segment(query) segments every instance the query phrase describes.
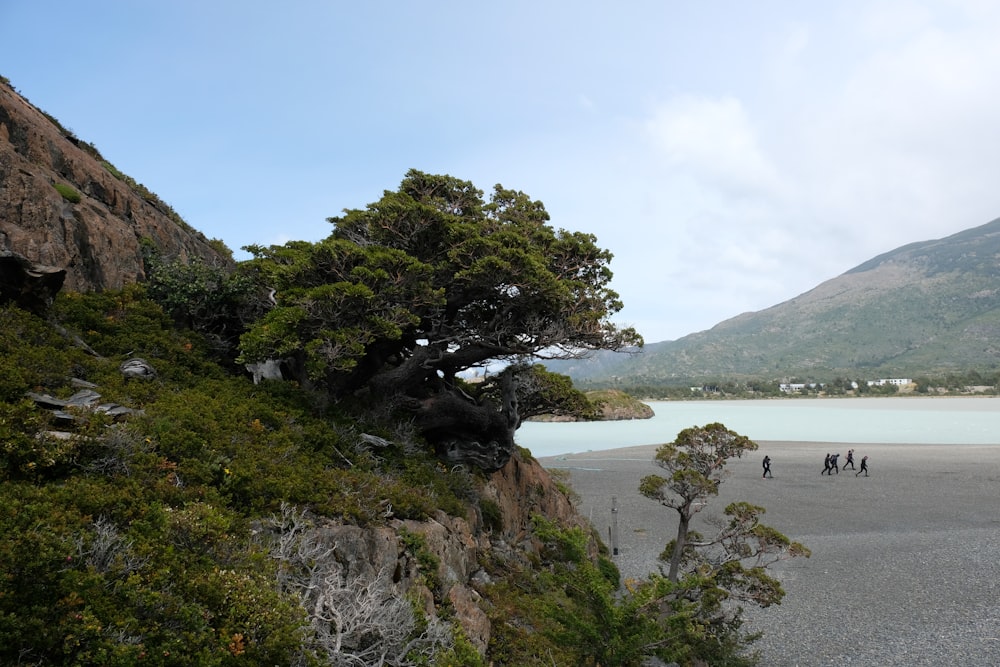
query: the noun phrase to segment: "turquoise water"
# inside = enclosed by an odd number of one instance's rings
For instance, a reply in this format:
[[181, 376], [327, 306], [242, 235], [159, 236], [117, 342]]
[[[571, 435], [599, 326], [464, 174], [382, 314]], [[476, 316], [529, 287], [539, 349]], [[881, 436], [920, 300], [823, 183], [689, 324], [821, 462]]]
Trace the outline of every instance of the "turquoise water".
[[564, 423], [525, 422], [516, 434], [516, 443], [529, 449], [537, 457], [669, 442], [684, 428], [718, 422], [751, 439], [810, 442], [941, 444], [1000, 444], [1000, 397], [881, 397], [846, 399], [791, 399], [748, 401], [689, 401], [649, 402], [656, 415], [652, 419], [614, 422]]

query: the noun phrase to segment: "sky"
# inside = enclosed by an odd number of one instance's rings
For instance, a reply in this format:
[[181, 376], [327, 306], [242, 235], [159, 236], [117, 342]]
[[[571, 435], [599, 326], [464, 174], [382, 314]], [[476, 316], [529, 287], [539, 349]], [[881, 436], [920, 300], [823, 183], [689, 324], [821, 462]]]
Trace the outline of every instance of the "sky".
[[555, 228], [591, 233], [612, 254], [613, 287], [626, 305], [614, 321], [637, 329], [648, 343], [677, 339], [738, 315], [784, 302], [882, 253], [909, 243], [944, 237], [1000, 218], [1000, 4], [992, 0], [684, 1], [509, 0], [495, 3], [313, 0], [173, 0], [164, 3], [129, 0], [0, 0], [0, 72], [26, 98], [101, 151], [105, 158], [170, 204], [189, 224], [247, 258], [242, 246], [321, 240], [332, 231], [327, 218], [375, 201], [413, 169], [468, 179], [487, 194], [499, 183], [543, 202]]

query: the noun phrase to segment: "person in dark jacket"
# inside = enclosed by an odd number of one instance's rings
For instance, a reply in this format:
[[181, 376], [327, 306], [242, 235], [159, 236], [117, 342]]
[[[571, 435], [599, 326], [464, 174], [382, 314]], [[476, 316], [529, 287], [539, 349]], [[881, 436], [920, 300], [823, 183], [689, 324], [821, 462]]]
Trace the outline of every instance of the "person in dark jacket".
[[845, 471], [850, 464], [852, 470], [856, 470], [854, 463], [853, 455], [854, 449], [849, 449], [847, 453], [845, 462], [842, 467]]
[[824, 468], [821, 474], [829, 474], [830, 469], [831, 455], [827, 453], [824, 460]]
[[766, 478], [769, 474], [773, 479], [773, 473], [772, 475], [770, 464], [771, 460], [769, 456], [765, 455], [762, 463], [763, 469], [763, 473], [762, 478]]
[[862, 457], [860, 468], [856, 473], [856, 476], [860, 475], [860, 473], [864, 472], [865, 476], [869, 476], [869, 471], [867, 462], [869, 457], [867, 455]]

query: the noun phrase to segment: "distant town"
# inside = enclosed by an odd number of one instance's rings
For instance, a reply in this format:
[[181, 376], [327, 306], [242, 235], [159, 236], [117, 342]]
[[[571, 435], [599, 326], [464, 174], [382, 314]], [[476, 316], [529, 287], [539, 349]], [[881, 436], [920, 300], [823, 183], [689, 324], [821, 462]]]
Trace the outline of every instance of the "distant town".
[[[909, 378], [884, 378], [875, 380], [866, 380], [867, 387], [878, 387], [893, 386], [901, 388], [916, 384]], [[779, 390], [786, 393], [795, 393], [810, 390], [815, 390], [822, 389], [823, 385], [819, 383], [779, 383]], [[852, 388], [856, 390], [860, 387], [856, 381], [851, 381]]]

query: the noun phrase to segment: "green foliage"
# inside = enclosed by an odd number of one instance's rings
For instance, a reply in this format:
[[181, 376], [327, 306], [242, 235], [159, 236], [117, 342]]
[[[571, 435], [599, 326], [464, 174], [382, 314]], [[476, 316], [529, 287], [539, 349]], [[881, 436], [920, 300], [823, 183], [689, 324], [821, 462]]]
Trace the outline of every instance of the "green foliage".
[[[249, 534], [230, 511], [205, 503], [178, 506], [148, 505], [126, 494], [143, 492], [133, 485], [123, 493], [115, 483], [73, 476], [57, 489], [17, 481], [4, 484], [0, 515], [0, 558], [5, 574], [0, 583], [0, 661], [12, 664], [133, 664], [141, 660], [161, 664], [232, 664], [237, 655], [250, 662], [288, 662], [298, 648], [301, 615], [296, 606], [275, 593], [273, 563], [256, 555], [247, 540]], [[89, 506], [77, 507], [74, 501], [85, 493]]]
[[81, 372], [88, 362], [87, 355], [81, 351], [70, 346], [67, 340], [58, 335], [49, 324], [37, 316], [10, 305], [0, 306], [0, 402], [17, 402], [29, 391], [49, 391], [63, 386], [67, 383], [66, 368]]
[[[660, 558], [669, 561], [669, 572], [663, 583], [652, 579], [639, 592], [651, 596], [650, 602], [661, 614], [664, 609], [690, 617], [698, 626], [709, 646], [734, 646], [749, 640], [740, 636], [741, 608], [723, 602], [749, 602], [764, 607], [781, 602], [784, 592], [778, 581], [766, 574], [766, 568], [778, 560], [811, 555], [808, 549], [759, 521], [765, 508], [744, 502], [732, 502], [724, 509], [729, 522], [721, 525], [717, 535], [705, 537], [691, 528], [691, 520], [718, 492], [727, 462], [757, 448], [754, 442], [718, 423], [682, 430], [673, 442], [659, 446], [653, 462], [666, 471], [666, 476], [648, 475], [641, 480], [639, 489], [642, 494], [678, 512], [677, 537], [668, 544]], [[712, 660], [709, 664], [741, 664]]]
[[267, 277], [266, 282], [275, 285], [281, 297], [281, 306], [272, 310], [243, 337], [242, 350], [247, 361], [286, 356], [296, 351], [303, 352], [312, 378], [324, 379], [327, 372], [347, 372], [354, 368], [363, 356], [367, 346], [379, 339], [399, 340], [405, 328], [411, 328], [419, 322], [419, 317], [407, 309], [417, 304], [443, 304], [443, 296], [430, 285], [430, 269], [399, 250], [369, 246], [360, 247], [343, 240], [329, 239], [317, 244], [297, 242], [269, 250], [250, 248], [260, 259], [254, 268]]
[[75, 204], [80, 202], [82, 198], [79, 192], [69, 185], [62, 183], [54, 183], [54, 187], [65, 200]]
[[433, 662], [433, 667], [487, 667], [487, 663], [476, 648], [459, 628], [454, 631], [453, 645], [435, 656]]
[[[444, 512], [463, 517], [477, 500], [486, 526], [503, 530], [499, 505], [479, 495], [482, 476], [442, 465], [415, 433], [364, 409], [364, 401], [345, 396], [338, 402], [291, 383], [252, 383], [221, 368], [207, 334], [176, 326], [175, 319], [140, 286], [119, 291], [60, 295], [52, 311], [59, 328], [14, 307], [0, 308], [0, 566], [0, 664], [308, 664], [317, 658], [309, 638], [312, 627], [295, 588], [278, 586], [281, 565], [259, 535], [268, 518], [291, 502], [319, 518], [363, 525], [386, 525], [390, 519], [426, 519]], [[691, 607], [662, 604], [656, 614], [619, 589], [620, 574], [612, 561], [600, 555], [593, 533], [536, 518], [531, 527], [540, 549], [528, 559], [506, 562], [484, 552], [496, 582], [489, 592], [494, 631], [488, 660], [499, 665], [636, 665], [644, 655], [700, 657], [733, 655], [742, 645], [718, 630], [704, 631]], [[24, 398], [26, 391], [42, 390], [64, 399], [75, 391], [72, 377], [96, 383], [103, 400], [142, 410], [119, 424], [87, 412], [66, 439], [48, 437], [49, 417]], [[398, 538], [446, 614], [439, 560], [419, 532], [402, 530]], [[458, 632], [453, 643], [424, 659], [428, 665], [482, 665], [487, 663]], [[130, 356], [142, 356], [158, 371], [154, 379], [124, 381], [117, 366]], [[732, 519], [763, 544], [781, 543], [777, 536], [753, 524], [754, 509], [736, 505]], [[750, 567], [724, 571], [730, 581], [755, 583], [761, 591], [769, 581]], [[212, 273], [190, 275], [207, 280], [185, 296], [189, 304], [209, 297]], [[716, 589], [705, 586], [698, 593], [698, 609], [706, 608]]]
[[726, 598], [711, 577], [691, 575], [677, 582], [655, 574], [642, 582], [630, 582], [624, 604], [623, 615], [633, 636], [645, 644], [645, 649], [665, 661], [686, 665], [704, 664], [734, 667], [750, 667], [757, 664], [757, 657], [747, 650], [760, 636], [741, 633], [742, 622], [739, 615], [725, 614]]
[[158, 372], [172, 380], [204, 374], [210, 376], [218, 371], [198, 353], [205, 349], [204, 340], [190, 333], [175, 331], [160, 307], [148, 299], [142, 286], [130, 285], [122, 290], [83, 295], [76, 293], [63, 293], [58, 296], [54, 305], [54, 316], [60, 320], [72, 322], [75, 331], [88, 346], [102, 356], [124, 359], [127, 354], [166, 361]]
[[[470, 406], [458, 385], [457, 374], [496, 359], [510, 361], [540, 352], [574, 354], [586, 349], [614, 349], [642, 342], [633, 328], [619, 329], [609, 318], [623, 307], [617, 294], [609, 288], [611, 254], [597, 247], [593, 236], [551, 229], [544, 206], [521, 193], [497, 186], [488, 203], [470, 182], [410, 170], [396, 192], [386, 192], [379, 201], [330, 219], [335, 231], [320, 243], [292, 242], [279, 247], [247, 247], [255, 256], [248, 266], [261, 285], [275, 289], [277, 304], [241, 337], [242, 362], [289, 357], [299, 361], [308, 379], [340, 397], [366, 390], [381, 400], [394, 399], [420, 415], [421, 434], [442, 444], [457, 438], [512, 445], [512, 429], [520, 415], [494, 415], [510, 408], [510, 397], [480, 407], [481, 416], [458, 425], [446, 423], [460, 400]], [[539, 389], [539, 400], [565, 400], [572, 388], [551, 380]], [[482, 433], [468, 433], [469, 426], [478, 420]]]
[[489, 498], [482, 498], [478, 501], [484, 527], [488, 530], [495, 531], [501, 530], [503, 526], [502, 510], [498, 504]]
[[227, 246], [223, 240], [215, 238], [208, 239], [208, 245], [212, 247], [220, 256], [227, 258], [232, 261], [235, 259], [232, 250]]
[[[20, 664], [290, 664], [299, 658], [304, 617], [295, 597], [276, 589], [274, 563], [252, 540], [252, 524], [289, 501], [312, 508], [315, 514], [364, 525], [384, 523], [388, 517], [426, 519], [442, 510], [464, 516], [473, 478], [444, 469], [430, 453], [393, 446], [374, 454], [359, 444], [354, 426], [311, 393], [287, 383], [252, 384], [243, 377], [229, 376], [208, 359], [211, 349], [197, 332], [179, 330], [139, 286], [117, 292], [60, 295], [52, 311], [63, 331], [11, 305], [0, 308], [0, 564], [0, 663]], [[50, 428], [49, 414], [24, 398], [25, 392], [39, 389], [65, 399], [76, 390], [70, 378], [95, 381], [102, 400], [144, 410], [118, 426], [99, 414], [80, 413], [85, 418], [66, 439], [44, 435]], [[121, 359], [140, 354], [158, 371], [155, 379], [125, 381], [117, 368]], [[438, 576], [429, 551], [414, 541], [411, 548], [430, 578]]]
[[213, 341], [216, 349], [227, 359], [234, 358], [239, 337], [249, 323], [262, 315], [264, 308], [263, 294], [247, 271], [228, 271], [225, 267], [213, 266], [198, 257], [189, 261], [164, 260], [154, 248], [144, 247], [144, 258], [147, 270], [146, 292], [179, 326], [197, 331]]
[[583, 530], [558, 526], [539, 516], [532, 520], [535, 537], [541, 541], [540, 567], [533, 569], [516, 568], [491, 589], [493, 632], [489, 656], [499, 665], [621, 667], [637, 667], [651, 656], [685, 665], [707, 664], [740, 667], [756, 664], [753, 656], [747, 654], [747, 644], [755, 639], [740, 632], [740, 618], [724, 615], [726, 600], [712, 577], [690, 576], [677, 583], [656, 575], [643, 582], [628, 581], [625, 590], [619, 589], [619, 571], [609, 559], [587, 557], [590, 542]]
[[38, 479], [58, 477], [73, 461], [77, 443], [74, 439], [59, 437], [47, 430], [49, 420], [46, 414], [40, 413], [31, 401], [24, 400], [14, 404], [0, 404], [0, 470], [3, 476], [14, 479]]
[[102, 161], [101, 164], [111, 175], [120, 180], [124, 180], [126, 178], [124, 174], [117, 169], [114, 165], [107, 161]]
[[397, 532], [400, 543], [409, 554], [416, 560], [422, 581], [434, 594], [437, 599], [441, 592], [441, 583], [439, 574], [440, 560], [429, 550], [424, 536], [401, 527]]
[[[538, 415], [570, 416], [577, 419], [585, 420], [596, 419], [598, 415], [595, 406], [584, 393], [574, 387], [571, 379], [567, 376], [547, 371], [543, 365], [536, 364], [524, 369], [518, 376], [519, 389], [519, 399], [524, 406], [520, 414], [523, 419]], [[478, 390], [479, 394], [488, 393], [493, 387], [488, 379]]]

